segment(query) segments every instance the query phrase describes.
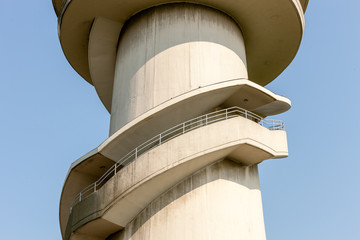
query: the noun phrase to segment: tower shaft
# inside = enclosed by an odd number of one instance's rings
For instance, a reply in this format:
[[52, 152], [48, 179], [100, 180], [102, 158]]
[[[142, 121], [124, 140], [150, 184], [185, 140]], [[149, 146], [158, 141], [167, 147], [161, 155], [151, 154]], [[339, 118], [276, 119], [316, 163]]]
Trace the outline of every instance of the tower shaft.
[[59, 19], [59, 37], [65, 55], [75, 70], [94, 87], [100, 99], [111, 115], [109, 137], [104, 142], [72, 164], [65, 181], [60, 200], [60, 226], [64, 240], [196, 240], [203, 239], [220, 240], [227, 239], [266, 240], [258, 170], [258, 164], [267, 159], [283, 158], [288, 156], [287, 140], [283, 122], [279, 120], [269, 120], [265, 117], [286, 112], [291, 106], [290, 100], [263, 87], [276, 78], [288, 65], [296, 55], [304, 29], [304, 13], [308, 0], [201, 0], [180, 2], [173, 0], [52, 0]]
[[127, 240], [152, 239], [165, 240], [170, 239], [174, 240], [193, 239], [201, 240], [210, 239], [249, 239], [258, 240], [265, 239], [265, 231], [263, 219], [261, 196], [258, 175], [257, 166], [245, 167], [228, 160], [221, 160], [204, 168], [183, 180], [151, 202], [148, 206], [129, 223], [124, 230], [110, 237], [109, 240]]
[[[153, 108], [159, 106], [172, 99], [200, 88], [236, 79], [247, 79], [246, 57], [244, 40], [239, 26], [227, 15], [217, 10], [200, 5], [190, 4], [170, 4], [145, 10], [131, 18], [123, 28], [119, 43], [116, 62], [111, 117], [110, 136], [129, 122]], [[182, 109], [182, 116], [178, 117], [177, 122], [167, 120], [169, 128], [176, 123], [180, 123], [209, 110], [210, 106], [206, 109], [192, 110]], [[217, 107], [218, 103], [214, 103], [212, 107]]]

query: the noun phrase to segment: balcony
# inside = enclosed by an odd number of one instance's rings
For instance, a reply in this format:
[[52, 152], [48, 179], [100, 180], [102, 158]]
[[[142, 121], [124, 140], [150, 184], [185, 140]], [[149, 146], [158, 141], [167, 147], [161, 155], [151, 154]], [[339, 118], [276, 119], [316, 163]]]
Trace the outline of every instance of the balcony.
[[[238, 107], [233, 107], [214, 112], [192, 119], [167, 130], [143, 143], [123, 157], [108, 170], [103, 176], [80, 192], [74, 199], [67, 224], [66, 240], [74, 232], [91, 235], [90, 231], [94, 230], [95, 223], [100, 221], [101, 227], [107, 224], [108, 228], [102, 227], [105, 237], [113, 231], [120, 230], [149, 203], [157, 196], [183, 178], [212, 163], [225, 158], [246, 165], [253, 165], [270, 158], [280, 158], [288, 156], [286, 136], [283, 121], [263, 119], [257, 115]], [[111, 229], [111, 231], [104, 231], [104, 229]]]

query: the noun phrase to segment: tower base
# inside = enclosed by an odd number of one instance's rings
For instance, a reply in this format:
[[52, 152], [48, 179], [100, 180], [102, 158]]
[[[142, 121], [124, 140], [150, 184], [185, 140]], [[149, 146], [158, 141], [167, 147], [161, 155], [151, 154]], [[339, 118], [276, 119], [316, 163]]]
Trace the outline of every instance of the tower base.
[[166, 192], [161, 195], [151, 203], [126, 226], [124, 230], [113, 235], [108, 238], [110, 240], [149, 240], [153, 239], [160, 240], [206, 240], [237, 240], [241, 239], [252, 240], [262, 240], [266, 239], [257, 165], [251, 166], [244, 166], [229, 160], [222, 160], [206, 167], [185, 179]]

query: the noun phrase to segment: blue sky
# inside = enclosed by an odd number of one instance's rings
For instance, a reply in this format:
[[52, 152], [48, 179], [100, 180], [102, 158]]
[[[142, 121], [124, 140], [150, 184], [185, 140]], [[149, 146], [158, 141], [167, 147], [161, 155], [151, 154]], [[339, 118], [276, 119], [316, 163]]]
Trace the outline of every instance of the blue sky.
[[[267, 87], [276, 93], [289, 97], [292, 101], [292, 109], [288, 112], [272, 118], [285, 120], [290, 154], [287, 159], [265, 161], [260, 166], [260, 174], [267, 239], [284, 240], [324, 239], [329, 240], [360, 240], [360, 181], [359, 177], [360, 163], [360, 127], [359, 120], [360, 32], [360, 2], [353, 0], [338, 1], [332, 0], [322, 1], [310, 0], [306, 18], [306, 28], [302, 44], [295, 59], [282, 75]], [[62, 52], [57, 35], [57, 20], [50, 0], [21, 1], [3, 1], [0, 10], [0, 111], [0, 147], [1, 153], [0, 196], [0, 238], [8, 240], [29, 239], [43, 240], [61, 239], [58, 220], [59, 198], [66, 173], [71, 163], [98, 145], [108, 137], [109, 115], [98, 98], [93, 87], [79, 77], [67, 62]]]

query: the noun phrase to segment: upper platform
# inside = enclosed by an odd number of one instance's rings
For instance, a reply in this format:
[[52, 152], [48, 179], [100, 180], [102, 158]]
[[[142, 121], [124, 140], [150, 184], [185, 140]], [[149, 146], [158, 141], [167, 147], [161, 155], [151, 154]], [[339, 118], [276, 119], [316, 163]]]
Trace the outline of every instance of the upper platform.
[[[264, 86], [273, 80], [288, 66], [295, 56], [298, 50], [301, 40], [304, 28], [304, 12], [307, 6], [308, 0], [259, 0], [255, 1], [243, 0], [234, 1], [230, 0], [195, 0], [191, 1], [181, 1], [209, 6], [224, 12], [233, 18], [238, 24], [242, 31], [244, 37], [246, 49], [249, 78], [256, 83]], [[66, 57], [75, 70], [85, 79], [90, 83], [93, 84], [90, 73], [88, 52], [89, 50], [89, 37], [93, 22], [96, 17], [103, 17], [119, 23], [120, 29], [129, 18], [135, 14], [145, 9], [159, 5], [180, 2], [175, 0], [133, 0], [129, 1], [121, 0], [104, 0], [100, 1], [92, 0], [53, 0], [54, 7], [59, 19], [58, 27], [60, 42]]]

